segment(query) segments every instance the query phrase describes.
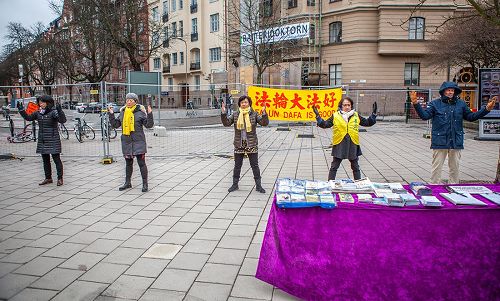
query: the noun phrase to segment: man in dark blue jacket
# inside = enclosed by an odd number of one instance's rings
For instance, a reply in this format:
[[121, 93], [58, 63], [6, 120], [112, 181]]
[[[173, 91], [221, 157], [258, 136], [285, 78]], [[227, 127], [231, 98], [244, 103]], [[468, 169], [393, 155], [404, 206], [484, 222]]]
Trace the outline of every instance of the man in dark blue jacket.
[[430, 102], [424, 111], [417, 100], [417, 96], [415, 91], [410, 92], [410, 99], [420, 118], [424, 120], [432, 119], [431, 148], [433, 152], [431, 183], [437, 184], [441, 183], [441, 175], [443, 164], [448, 155], [449, 175], [449, 183], [459, 183], [459, 162], [461, 155], [461, 151], [464, 147], [464, 139], [463, 120], [471, 121], [475, 121], [487, 115], [494, 107], [497, 100], [496, 96], [491, 99], [486, 106], [474, 113], [472, 112], [464, 101], [458, 97], [461, 92], [461, 90], [455, 82], [443, 82], [439, 91], [441, 97]]

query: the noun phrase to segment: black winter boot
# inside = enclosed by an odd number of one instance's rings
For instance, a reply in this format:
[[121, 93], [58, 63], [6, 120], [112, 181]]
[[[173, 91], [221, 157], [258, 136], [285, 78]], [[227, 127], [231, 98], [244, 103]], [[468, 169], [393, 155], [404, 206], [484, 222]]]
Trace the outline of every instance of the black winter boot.
[[266, 193], [265, 189], [262, 187], [261, 183], [261, 179], [259, 178], [260, 179], [255, 179], [256, 187], [255, 189], [257, 189], [255, 190], [261, 193]]
[[232, 192], [239, 189], [238, 182], [239, 182], [239, 178], [233, 177], [233, 182], [232, 186], [228, 189], [228, 192]]
[[142, 193], [143, 192], [147, 192], [148, 190], [148, 181], [147, 179], [143, 179]]
[[119, 186], [119, 191], [122, 191], [127, 189], [132, 188], [131, 182], [131, 178], [133, 170], [133, 166], [132, 165], [133, 161], [129, 159], [126, 159], [126, 175], [125, 182], [120, 188]]

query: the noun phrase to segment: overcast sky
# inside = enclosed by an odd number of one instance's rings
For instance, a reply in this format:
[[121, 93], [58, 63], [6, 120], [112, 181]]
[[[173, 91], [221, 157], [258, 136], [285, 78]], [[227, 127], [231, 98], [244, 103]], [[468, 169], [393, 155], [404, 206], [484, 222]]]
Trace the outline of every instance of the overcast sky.
[[47, 25], [57, 17], [56, 13], [51, 10], [47, 0], [0, 0], [0, 10], [1, 14], [0, 21], [0, 47], [6, 44], [5, 36], [7, 33], [6, 25], [10, 22], [19, 22], [28, 27], [40, 21], [42, 23]]

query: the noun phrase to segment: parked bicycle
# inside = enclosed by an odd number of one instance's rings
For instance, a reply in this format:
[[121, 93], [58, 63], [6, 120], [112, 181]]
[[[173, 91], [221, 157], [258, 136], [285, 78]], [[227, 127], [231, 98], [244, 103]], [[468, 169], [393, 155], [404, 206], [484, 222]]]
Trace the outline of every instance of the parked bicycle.
[[65, 126], [64, 124], [60, 123], [58, 125], [58, 129], [60, 136], [64, 139], [68, 140], [69, 138], [69, 132]]
[[77, 139], [81, 144], [85, 140], [94, 140], [95, 138], [95, 132], [93, 128], [89, 125], [86, 122], [84, 118], [86, 114], [84, 114], [81, 118], [77, 117], [75, 119], [75, 124], [74, 129], [75, 135]]
[[190, 118], [198, 116], [197, 115], [197, 113], [194, 107], [193, 101], [192, 100], [188, 100], [186, 103], [186, 116], [189, 116]]
[[102, 141], [106, 136], [108, 139], [108, 141], [117, 137], [117, 132], [116, 128], [113, 128], [110, 123], [108, 118], [107, 117], [107, 111], [102, 113], [101, 114], [100, 119], [101, 117], [101, 125]]
[[7, 137], [7, 140], [11, 143], [23, 143], [31, 141], [36, 141], [36, 125], [35, 121], [26, 124], [20, 132], [15, 133], [14, 123], [12, 119], [10, 119], [9, 124], [9, 125], [11, 136]]

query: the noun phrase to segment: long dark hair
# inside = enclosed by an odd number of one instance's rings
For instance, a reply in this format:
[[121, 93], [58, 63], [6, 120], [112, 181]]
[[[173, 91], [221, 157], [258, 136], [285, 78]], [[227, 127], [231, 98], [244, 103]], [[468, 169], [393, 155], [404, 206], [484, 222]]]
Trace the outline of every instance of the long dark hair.
[[354, 110], [354, 105], [353, 100], [349, 97], [344, 97], [340, 102], [338, 107], [338, 111], [339, 109], [341, 112], [343, 102], [346, 100], [348, 100], [351, 104], [351, 109]]

